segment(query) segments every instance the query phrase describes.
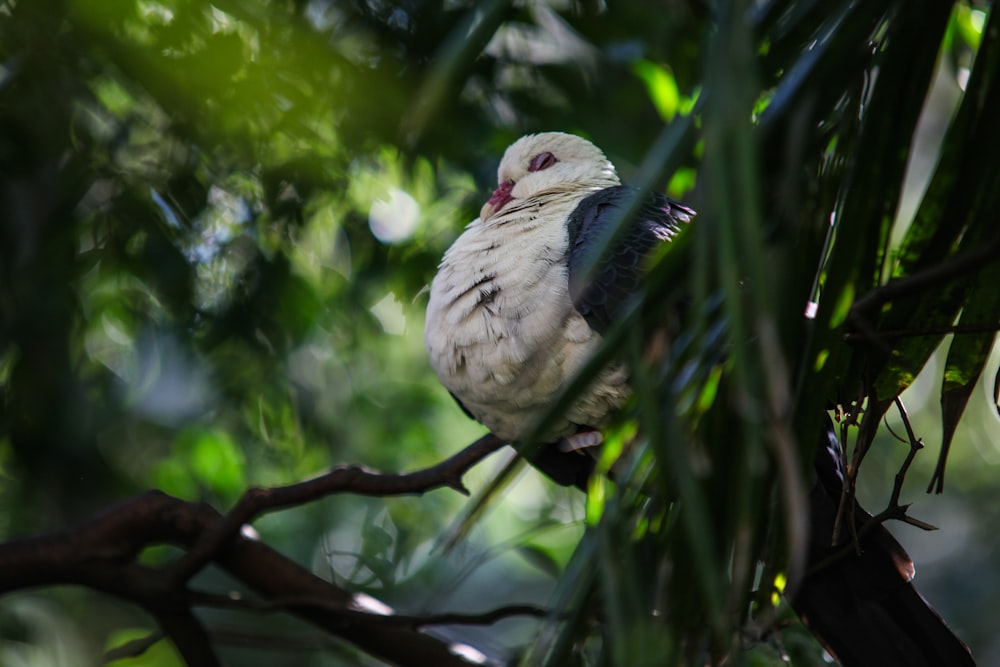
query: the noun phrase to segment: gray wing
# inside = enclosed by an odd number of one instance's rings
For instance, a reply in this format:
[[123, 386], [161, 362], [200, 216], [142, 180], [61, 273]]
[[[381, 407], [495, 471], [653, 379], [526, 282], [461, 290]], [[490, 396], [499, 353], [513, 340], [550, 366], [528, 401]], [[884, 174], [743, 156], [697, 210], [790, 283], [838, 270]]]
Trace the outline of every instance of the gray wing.
[[607, 330], [638, 290], [647, 258], [662, 243], [669, 240], [679, 232], [681, 222], [688, 222], [696, 215], [693, 210], [661, 194], [651, 194], [642, 202], [623, 234], [597, 268], [592, 280], [588, 284], [583, 267], [587, 265], [590, 257], [600, 250], [609, 225], [630, 202], [637, 189], [626, 186], [617, 186], [599, 191], [583, 200], [571, 214], [568, 220], [570, 253], [568, 258], [569, 288], [575, 306], [593, 330], [603, 333]]

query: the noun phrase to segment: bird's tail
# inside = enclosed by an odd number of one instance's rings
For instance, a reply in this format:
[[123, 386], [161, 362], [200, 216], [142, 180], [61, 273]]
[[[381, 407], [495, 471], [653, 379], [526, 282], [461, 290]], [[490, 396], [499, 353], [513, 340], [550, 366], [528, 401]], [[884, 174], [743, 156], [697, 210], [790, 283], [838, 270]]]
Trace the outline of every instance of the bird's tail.
[[[821, 567], [815, 567], [840, 549], [829, 544], [844, 482], [839, 444], [831, 422], [816, 457], [816, 482], [810, 492], [811, 532], [809, 552], [810, 573], [805, 577], [792, 601], [793, 606], [804, 622], [843, 667], [974, 667], [975, 663], [968, 649], [912, 585], [913, 565], [907, 553], [883, 526], [878, 526], [860, 539], [860, 553], [854, 551]], [[872, 516], [855, 503], [855, 520], [858, 528]]]

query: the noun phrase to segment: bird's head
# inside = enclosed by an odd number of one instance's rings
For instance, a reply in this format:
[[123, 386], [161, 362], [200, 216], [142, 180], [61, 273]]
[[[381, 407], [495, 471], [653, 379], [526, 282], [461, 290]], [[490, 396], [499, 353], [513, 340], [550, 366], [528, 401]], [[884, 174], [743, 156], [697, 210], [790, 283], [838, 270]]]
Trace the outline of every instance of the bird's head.
[[532, 202], [548, 196], [585, 195], [595, 190], [618, 185], [620, 181], [613, 165], [598, 148], [588, 141], [577, 136], [558, 132], [550, 132], [524, 136], [511, 145], [505, 152], [498, 169], [498, 186], [481, 210], [480, 219], [485, 221], [519, 201]]

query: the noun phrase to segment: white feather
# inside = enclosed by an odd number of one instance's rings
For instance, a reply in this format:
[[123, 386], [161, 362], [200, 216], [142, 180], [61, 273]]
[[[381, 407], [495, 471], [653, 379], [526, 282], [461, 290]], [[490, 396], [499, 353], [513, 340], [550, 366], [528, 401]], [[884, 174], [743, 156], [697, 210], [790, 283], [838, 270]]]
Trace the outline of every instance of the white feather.
[[[474, 219], [446, 253], [431, 287], [425, 336], [431, 364], [443, 383], [479, 421], [501, 438], [520, 441], [529, 435], [565, 386], [593, 354], [601, 340], [572, 305], [568, 289], [568, 216], [581, 201], [595, 191], [620, 183], [613, 166], [597, 148], [581, 138], [559, 132], [525, 136], [507, 149], [498, 169], [499, 183], [512, 182], [512, 200], [488, 217]], [[578, 423], [599, 427], [624, 400], [628, 390], [625, 370], [617, 367], [605, 370], [567, 414], [543, 439], [553, 439], [571, 434]], [[559, 161], [547, 169], [529, 173], [528, 167], [533, 157], [550, 151]]]

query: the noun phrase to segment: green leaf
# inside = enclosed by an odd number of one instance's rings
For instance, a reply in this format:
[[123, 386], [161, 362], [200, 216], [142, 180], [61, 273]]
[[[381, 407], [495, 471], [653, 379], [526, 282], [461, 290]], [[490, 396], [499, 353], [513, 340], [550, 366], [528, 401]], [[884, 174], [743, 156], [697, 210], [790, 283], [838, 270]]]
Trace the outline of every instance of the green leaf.
[[[841, 132], [852, 141], [838, 141], [836, 151], [846, 158], [844, 178], [837, 192], [835, 237], [829, 254], [814, 334], [804, 358], [814, 362], [820, 350], [830, 350], [830, 355], [819, 372], [803, 376], [801, 382], [828, 398], [841, 390], [853, 392], [886, 361], [882, 347], [868, 347], [852, 357], [839, 339], [842, 328], [826, 324], [839, 322], [847, 290], [860, 297], [881, 284], [887, 245], [905, 176], [913, 134], [936, 68], [939, 46], [950, 19], [950, 6], [927, 0], [889, 19], [881, 18], [872, 37], [876, 50], [872, 62], [880, 74], [864, 97], [852, 99], [862, 113], [860, 131], [856, 136], [848, 123]], [[815, 404], [800, 403], [797, 421], [814, 425]], [[896, 391], [897, 377], [885, 381]], [[841, 30], [850, 30], [852, 22], [846, 21]]]
[[[182, 667], [186, 664], [171, 641], [165, 638], [155, 643], [139, 655], [131, 658], [122, 658], [105, 664], [109, 667]], [[142, 640], [153, 634], [156, 630], [139, 628], [121, 628], [110, 633], [105, 643], [105, 651], [121, 647], [131, 641]]]
[[516, 552], [535, 568], [554, 579], [558, 579], [563, 571], [558, 562], [548, 551], [536, 545], [521, 545], [516, 547]]
[[164, 492], [182, 499], [191, 500], [200, 499], [200, 490], [187, 465], [182, 461], [174, 457], [170, 457], [158, 462], [152, 473], [150, 482], [154, 488], [158, 488]]
[[[1000, 135], [992, 111], [1000, 106], [1000, 50], [995, 29], [986, 33], [984, 44], [971, 74], [966, 94], [945, 138], [940, 159], [916, 216], [904, 239], [893, 275], [910, 276], [931, 269], [947, 258], [974, 251], [995, 238], [995, 192], [1000, 186], [1000, 170], [993, 160], [979, 160], [979, 155], [1000, 151]], [[935, 330], [947, 327], [954, 322], [976, 280], [973, 276], [961, 275], [955, 279], [938, 281], [907, 300], [895, 302], [882, 318], [878, 330], [894, 332]], [[881, 399], [891, 398], [907, 388], [942, 339], [943, 334], [908, 337], [899, 342], [876, 379], [876, 395]], [[990, 23], [996, 23], [995, 13]]]
[[227, 432], [215, 429], [192, 428], [183, 432], [179, 435], [175, 446], [177, 454], [184, 461], [191, 476], [195, 480], [221, 498], [229, 500], [239, 496], [246, 484], [244, 471], [245, 463], [242, 453]]
[[986, 16], [986, 12], [981, 9], [971, 7], [967, 4], [963, 3], [957, 3], [955, 7], [954, 21], [962, 41], [972, 49], [978, 49], [980, 45], [982, 38]]
[[663, 120], [669, 122], [677, 113], [681, 102], [681, 98], [676, 81], [669, 67], [646, 60], [637, 60], [632, 67], [634, 73], [644, 82], [650, 99]]
[[[995, 332], [957, 335], [950, 346], [945, 368], [941, 391], [942, 421], [942, 440], [938, 463], [928, 489], [941, 494], [943, 490], [945, 468], [949, 449], [959, 422], [988, 359], [996, 336]], [[977, 301], [970, 299], [974, 306], [991, 305], [995, 314], [1000, 307], [1000, 294], [993, 283], [988, 296]], [[978, 309], [963, 312], [959, 326], [968, 320], [981, 321]]]
[[[980, 332], [956, 335], [949, 350], [941, 391], [942, 419], [942, 442], [938, 462], [928, 490], [943, 491], [944, 475], [948, 451], [959, 421], [989, 357], [997, 334], [994, 329]], [[973, 328], [996, 327], [1000, 304], [1000, 263], [995, 259], [967, 279], [968, 287], [963, 300], [964, 307], [958, 325]], [[993, 163], [976, 173], [978, 189], [971, 213], [973, 218], [963, 240], [963, 247], [975, 248], [978, 242], [995, 243], [997, 238], [995, 213], [1000, 205], [1000, 169]], [[984, 118], [981, 125], [986, 128], [983, 139], [986, 151], [1000, 147], [1000, 132], [995, 129], [995, 122]], [[1000, 101], [1000, 86], [990, 81], [991, 93]], [[995, 43], [998, 25], [994, 25], [989, 38]]]

